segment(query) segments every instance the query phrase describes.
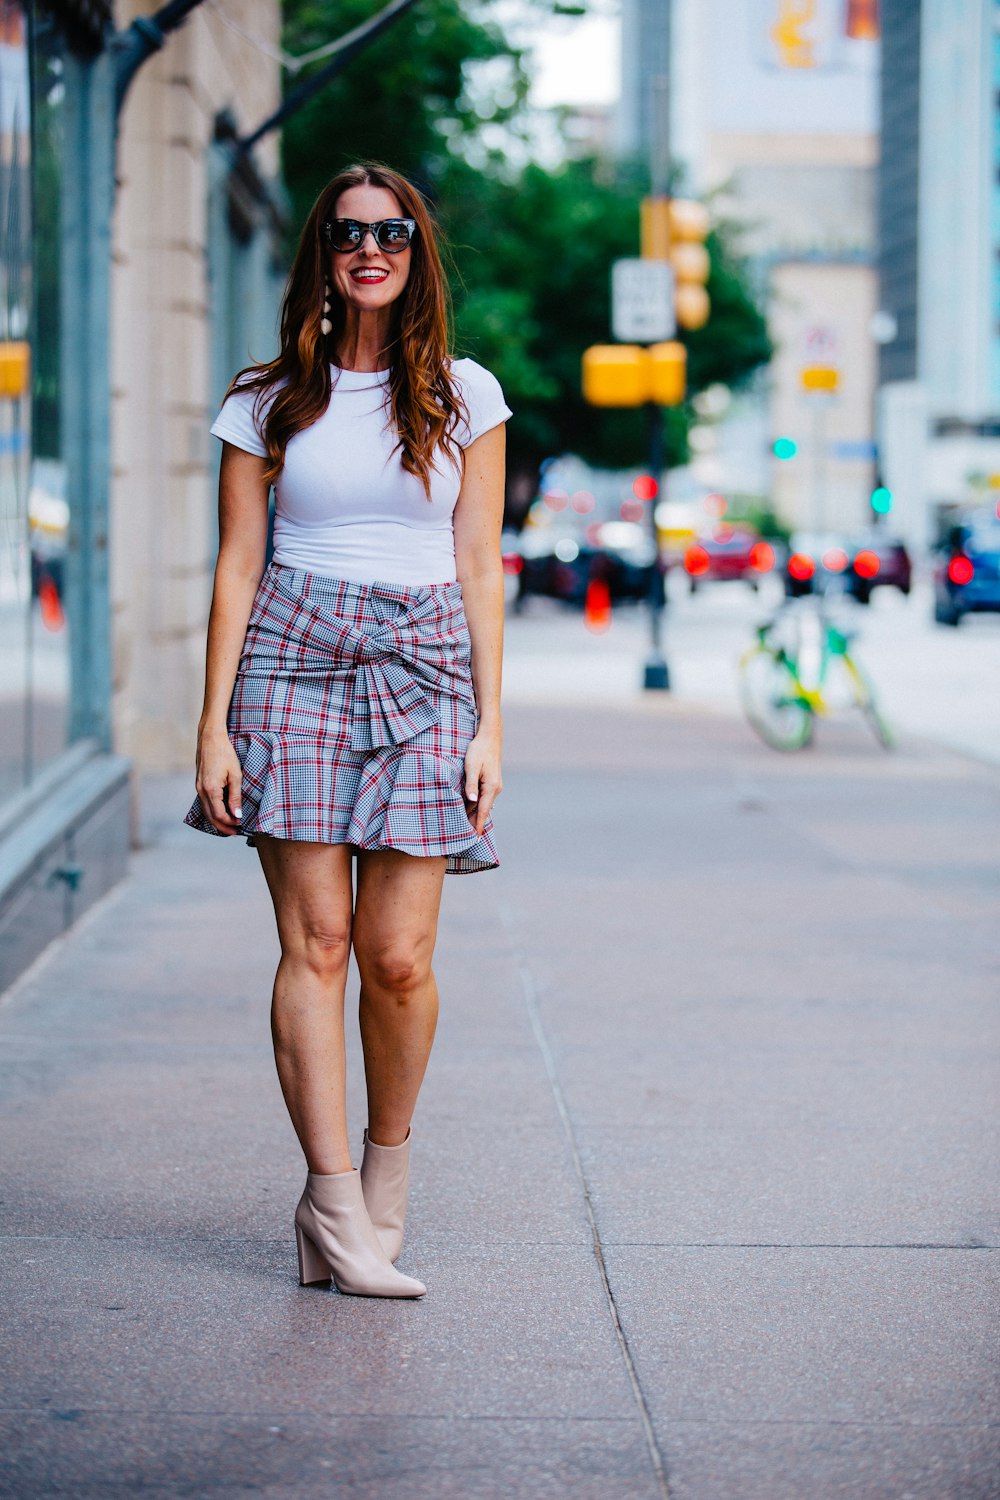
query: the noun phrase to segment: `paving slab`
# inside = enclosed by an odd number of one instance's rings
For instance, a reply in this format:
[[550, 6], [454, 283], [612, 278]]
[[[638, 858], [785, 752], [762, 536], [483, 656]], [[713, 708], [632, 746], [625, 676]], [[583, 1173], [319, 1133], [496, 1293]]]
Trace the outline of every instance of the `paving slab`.
[[[646, 1449], [632, 1422], [546, 1419], [490, 1420], [448, 1417], [340, 1416], [320, 1410], [292, 1413], [278, 1406], [261, 1410], [161, 1416], [138, 1413], [55, 1412], [46, 1416], [0, 1416], [0, 1493], [5, 1467], [22, 1493], [71, 1500], [120, 1500], [138, 1494], [169, 1500], [179, 1496], [243, 1495], [318, 1500], [344, 1496], [354, 1500], [489, 1500], [512, 1495], [557, 1500], [569, 1495], [585, 1500], [657, 1500]], [[82, 1476], [101, 1474], [99, 1485]]]
[[798, 1500], [820, 1494], [829, 1500], [997, 1500], [1000, 1490], [996, 1428], [904, 1423], [725, 1423], [715, 1421], [698, 1423], [672, 1422], [669, 1441], [671, 1500], [737, 1500]]

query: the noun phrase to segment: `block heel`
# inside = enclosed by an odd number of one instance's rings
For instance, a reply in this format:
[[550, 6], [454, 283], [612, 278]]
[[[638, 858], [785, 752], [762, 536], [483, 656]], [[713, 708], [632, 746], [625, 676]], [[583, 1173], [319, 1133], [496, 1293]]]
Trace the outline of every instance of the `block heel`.
[[305, 1286], [327, 1283], [332, 1279], [332, 1271], [325, 1258], [305, 1232], [296, 1223], [295, 1230], [297, 1248], [300, 1285]]

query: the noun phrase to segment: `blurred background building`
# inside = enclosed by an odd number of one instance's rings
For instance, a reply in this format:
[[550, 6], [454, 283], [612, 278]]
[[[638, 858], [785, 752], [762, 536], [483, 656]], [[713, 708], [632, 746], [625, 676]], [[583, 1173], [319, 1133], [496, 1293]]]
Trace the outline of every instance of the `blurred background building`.
[[[766, 490], [789, 525], [847, 530], [870, 518], [867, 496], [880, 481], [893, 493], [892, 528], [917, 550], [933, 543], [950, 517], [1000, 481], [1000, 8], [995, 0], [820, 0], [806, 8], [780, 0], [624, 0], [619, 150], [648, 155], [655, 121], [651, 103], [658, 76], [669, 78], [669, 151], [685, 190], [711, 197], [715, 212], [737, 220], [768, 310], [777, 355], [753, 396], [738, 403], [700, 464], [707, 482], [727, 490]], [[801, 369], [818, 363], [837, 370], [836, 396], [815, 396], [802, 390]], [[780, 437], [790, 460], [773, 459], [773, 442]]]
[[893, 336], [881, 350], [879, 420], [882, 461], [887, 483], [910, 503], [914, 541], [927, 542], [955, 510], [1000, 480], [1000, 7], [995, 0], [883, 0], [882, 164], [879, 182], [879, 262], [882, 304]]
[[[820, 0], [806, 8], [775, 0], [625, 0], [619, 142], [624, 153], [649, 155], [656, 121], [651, 102], [662, 69], [669, 82], [668, 149], [684, 191], [711, 198], [713, 213], [741, 225], [741, 244], [766, 305], [777, 354], [754, 392], [740, 402], [695, 464], [709, 485], [730, 492], [768, 493], [787, 524], [818, 529], [854, 528], [865, 515], [873, 477], [873, 424], [877, 362], [870, 324], [878, 302], [876, 262], [876, 183], [878, 156], [878, 27], [874, 4]], [[837, 369], [838, 389], [833, 397], [804, 392], [801, 370], [818, 365]], [[791, 461], [773, 459], [773, 442], [782, 437], [795, 448]]]

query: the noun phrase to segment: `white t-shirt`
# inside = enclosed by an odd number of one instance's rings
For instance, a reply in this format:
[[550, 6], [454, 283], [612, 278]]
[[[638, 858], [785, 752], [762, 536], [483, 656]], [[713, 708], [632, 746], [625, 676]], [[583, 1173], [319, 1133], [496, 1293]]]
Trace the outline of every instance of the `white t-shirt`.
[[[438, 450], [429, 500], [420, 481], [402, 469], [400, 448], [392, 452], [397, 437], [388, 424], [388, 372], [353, 372], [331, 366], [335, 385], [326, 411], [315, 422], [289, 439], [282, 468], [275, 481], [274, 561], [354, 582], [383, 582], [409, 586], [451, 582], [456, 576], [453, 517], [462, 478], [446, 451]], [[474, 361], [463, 357], [451, 364], [469, 411], [469, 422], [459, 421], [454, 440], [463, 448], [512, 415], [496, 377]], [[259, 426], [252, 413], [259, 392], [236, 390], [225, 401], [210, 433], [248, 452], [267, 456], [261, 428], [276, 389], [264, 394]]]

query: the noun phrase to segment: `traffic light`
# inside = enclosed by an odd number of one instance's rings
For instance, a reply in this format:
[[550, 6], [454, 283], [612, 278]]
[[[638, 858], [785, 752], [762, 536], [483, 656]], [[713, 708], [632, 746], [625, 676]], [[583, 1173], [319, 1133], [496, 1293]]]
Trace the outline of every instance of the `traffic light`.
[[879, 515], [886, 515], [891, 511], [894, 498], [892, 492], [885, 485], [879, 485], [871, 492], [870, 501], [873, 510]]
[[710, 301], [705, 287], [710, 271], [710, 259], [704, 243], [710, 227], [708, 212], [703, 205], [693, 200], [669, 199], [663, 196], [650, 196], [642, 200], [640, 216], [642, 258], [670, 261], [675, 276], [675, 313], [677, 324], [686, 331], [703, 327], [710, 315]]
[[674, 406], [682, 403], [686, 393], [686, 349], [677, 341], [666, 341], [646, 347], [635, 345], [594, 345], [585, 350], [582, 359], [582, 382], [584, 399], [590, 405], [615, 408], [634, 407], [651, 402], [661, 406]]
[[670, 202], [669, 215], [671, 238], [670, 258], [676, 276], [675, 310], [679, 326], [688, 331], [702, 328], [710, 317], [710, 303], [706, 287], [710, 269], [709, 255], [704, 242], [709, 230], [709, 215], [703, 205], [691, 200], [675, 199]]
[[789, 461], [797, 456], [798, 446], [793, 438], [786, 436], [781, 436], [774, 441], [772, 450], [775, 457], [780, 461]]

